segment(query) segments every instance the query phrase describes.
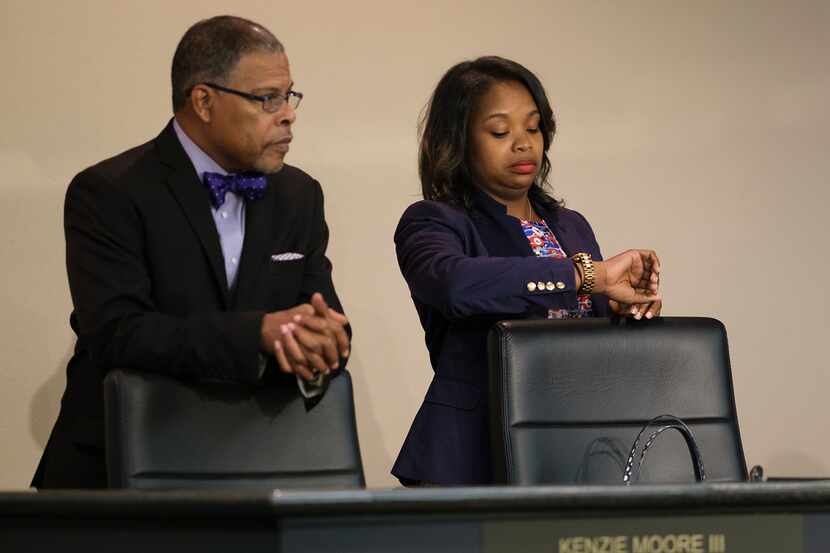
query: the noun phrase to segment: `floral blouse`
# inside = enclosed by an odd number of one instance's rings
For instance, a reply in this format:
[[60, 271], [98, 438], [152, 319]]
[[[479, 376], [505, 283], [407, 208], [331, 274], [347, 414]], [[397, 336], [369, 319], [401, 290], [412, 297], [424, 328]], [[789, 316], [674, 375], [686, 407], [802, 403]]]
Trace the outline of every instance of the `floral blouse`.
[[[539, 257], [552, 257], [564, 260], [567, 256], [553, 233], [544, 220], [536, 222], [520, 219], [525, 236], [528, 240], [531, 248], [535, 255]], [[589, 317], [593, 316], [592, 303], [589, 295], [578, 295], [578, 305], [576, 310], [560, 309], [548, 309], [548, 319], [564, 319]]]

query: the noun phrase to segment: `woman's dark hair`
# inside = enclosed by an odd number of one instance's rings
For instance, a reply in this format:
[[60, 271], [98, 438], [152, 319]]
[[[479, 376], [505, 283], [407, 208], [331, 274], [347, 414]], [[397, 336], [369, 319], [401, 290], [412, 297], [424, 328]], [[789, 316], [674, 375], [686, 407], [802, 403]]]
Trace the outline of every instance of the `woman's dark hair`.
[[544, 149], [541, 165], [536, 180], [529, 191], [530, 198], [554, 211], [561, 204], [546, 192], [550, 163], [547, 153], [555, 133], [555, 122], [552, 110], [541, 82], [532, 72], [516, 62], [496, 56], [488, 56], [460, 63], [449, 69], [439, 82], [420, 121], [419, 172], [424, 199], [446, 202], [466, 209], [470, 209], [472, 195], [475, 185], [470, 163], [469, 138], [469, 124], [480, 100], [496, 82], [519, 82], [529, 91], [540, 113], [539, 127], [543, 137]]

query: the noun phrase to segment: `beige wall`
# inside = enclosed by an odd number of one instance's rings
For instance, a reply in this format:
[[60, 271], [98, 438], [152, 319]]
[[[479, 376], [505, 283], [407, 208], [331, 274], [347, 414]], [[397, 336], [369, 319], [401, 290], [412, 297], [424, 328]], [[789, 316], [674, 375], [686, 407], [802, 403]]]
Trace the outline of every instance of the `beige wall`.
[[556, 109], [561, 130], [553, 147], [553, 180], [558, 193], [590, 219], [607, 256], [627, 247], [654, 247], [664, 260], [665, 315], [714, 315], [729, 329], [736, 393], [748, 461], [778, 475], [829, 475], [830, 444], [824, 439], [830, 374], [824, 354], [830, 333], [827, 256], [830, 98], [830, 3], [820, 1], [674, 2], [272, 2], [260, 1], [142, 2], [1, 0], [0, 5], [0, 126], [0, 350], [3, 380], [0, 389], [0, 488], [26, 487], [56, 414], [73, 339], [67, 323], [70, 306], [63, 262], [62, 200], [69, 178], [88, 165], [155, 136], [170, 116], [168, 75], [172, 52], [185, 27], [200, 18], [228, 11], [259, 20], [286, 43], [298, 89], [305, 93], [289, 160], [317, 177], [325, 188], [336, 284], [355, 329], [354, 354], [350, 366], [356, 385], [360, 437], [370, 486], [394, 485], [388, 472], [431, 376], [420, 328], [395, 262], [391, 236], [403, 208], [417, 199], [415, 120], [438, 78], [453, 62], [492, 52], [516, 59], [541, 75]]

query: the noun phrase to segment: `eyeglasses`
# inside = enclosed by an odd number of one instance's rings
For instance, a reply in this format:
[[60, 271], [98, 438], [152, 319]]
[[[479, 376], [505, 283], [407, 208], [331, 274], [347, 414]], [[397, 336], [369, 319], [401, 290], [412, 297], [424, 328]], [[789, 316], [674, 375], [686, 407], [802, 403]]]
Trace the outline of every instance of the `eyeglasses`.
[[297, 109], [303, 97], [302, 93], [291, 90], [284, 94], [261, 95], [257, 95], [229, 88], [214, 83], [206, 82], [204, 84], [211, 88], [236, 95], [247, 99], [253, 101], [261, 102], [263, 110], [268, 113], [272, 113], [276, 112], [287, 102], [292, 109]]

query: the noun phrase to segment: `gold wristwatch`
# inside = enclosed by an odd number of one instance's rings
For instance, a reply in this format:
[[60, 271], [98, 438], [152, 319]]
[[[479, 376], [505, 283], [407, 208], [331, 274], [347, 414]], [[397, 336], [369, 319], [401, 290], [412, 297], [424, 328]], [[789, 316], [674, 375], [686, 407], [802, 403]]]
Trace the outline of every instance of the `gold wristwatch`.
[[588, 295], [592, 293], [595, 285], [595, 278], [594, 265], [590, 254], [581, 252], [572, 256], [572, 261], [577, 265], [582, 277], [582, 283], [577, 293]]

